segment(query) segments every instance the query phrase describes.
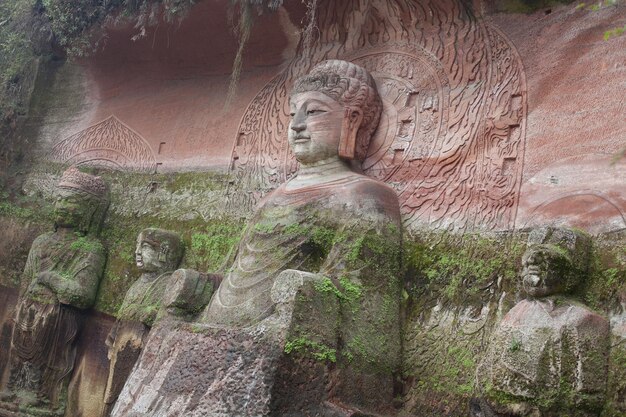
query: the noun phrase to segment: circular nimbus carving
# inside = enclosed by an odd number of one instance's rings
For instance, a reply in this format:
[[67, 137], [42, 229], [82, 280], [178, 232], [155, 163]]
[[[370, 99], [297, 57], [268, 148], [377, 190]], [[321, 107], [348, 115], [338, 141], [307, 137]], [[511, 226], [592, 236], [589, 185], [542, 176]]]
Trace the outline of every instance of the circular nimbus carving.
[[[374, 46], [353, 48], [350, 53], [341, 53], [341, 47], [330, 53], [321, 50], [314, 60], [336, 58], [353, 62], [367, 68], [375, 79], [384, 104], [382, 117], [363, 165], [364, 173], [385, 182], [396, 189], [405, 226], [411, 230], [424, 228], [507, 230], [514, 226], [523, 164], [527, 103], [523, 66], [513, 45], [496, 29], [479, 20], [459, 19], [448, 8], [459, 4], [442, 5], [442, 11], [429, 2], [432, 17], [449, 16], [447, 20], [437, 20], [429, 30], [421, 32], [413, 43], [400, 38]], [[244, 212], [250, 211], [261, 197], [289, 178], [297, 169], [297, 163], [288, 148], [286, 138], [289, 121], [287, 100], [294, 79], [310, 70], [314, 62], [296, 61], [262, 89], [248, 106], [242, 118], [233, 147], [231, 167], [232, 185], [228, 201], [229, 207]]]
[[445, 126], [446, 107], [445, 83], [440, 79], [435, 62], [428, 58], [424, 58], [415, 53], [388, 51], [368, 53], [349, 60], [369, 70], [375, 79], [383, 102], [383, 112], [379, 126], [372, 139], [367, 158], [363, 164], [364, 171], [368, 175], [399, 186], [399, 168], [411, 162], [413, 175], [420, 170], [423, 164], [433, 153], [437, 140]]

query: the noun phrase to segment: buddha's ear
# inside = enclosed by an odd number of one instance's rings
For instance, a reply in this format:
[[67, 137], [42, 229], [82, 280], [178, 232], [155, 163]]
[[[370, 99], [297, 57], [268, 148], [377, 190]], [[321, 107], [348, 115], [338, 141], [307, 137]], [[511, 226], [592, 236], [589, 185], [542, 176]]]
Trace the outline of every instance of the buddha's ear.
[[344, 115], [338, 152], [339, 157], [351, 160], [355, 159], [357, 134], [363, 119], [363, 114], [361, 110], [349, 107], [344, 107]]

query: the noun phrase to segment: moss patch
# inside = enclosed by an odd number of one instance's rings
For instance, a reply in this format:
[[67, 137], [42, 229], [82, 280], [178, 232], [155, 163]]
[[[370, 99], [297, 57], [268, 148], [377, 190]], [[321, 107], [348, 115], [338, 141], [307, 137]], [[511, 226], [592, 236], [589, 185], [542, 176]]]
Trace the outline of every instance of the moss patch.
[[181, 234], [185, 247], [185, 257], [180, 267], [196, 269], [203, 272], [213, 272], [219, 269], [232, 248], [238, 243], [243, 225], [242, 221], [225, 218], [210, 219], [206, 221], [198, 219], [183, 221], [176, 219], [166, 219], [147, 216], [137, 218], [121, 216], [113, 214], [108, 217], [105, 223], [103, 238], [105, 245], [109, 248], [107, 265], [104, 278], [101, 283], [96, 304], [96, 309], [112, 314], [116, 313], [127, 290], [138, 277], [140, 273], [135, 266], [134, 255], [137, 236], [142, 229], [149, 227], [155, 227], [175, 231]]
[[425, 303], [432, 306], [439, 302], [445, 305], [458, 306], [482, 303], [485, 289], [499, 287], [506, 291], [515, 291], [519, 284], [517, 278], [521, 263], [521, 257], [526, 248], [525, 235], [488, 236], [473, 234], [460, 235], [442, 234], [431, 234], [419, 237], [413, 241], [405, 242], [405, 283], [411, 304], [423, 308]]
[[[405, 399], [408, 405], [407, 411], [432, 415], [464, 416], [469, 414], [468, 406], [470, 398], [475, 394], [475, 369], [481, 354], [486, 347], [489, 326], [495, 322], [495, 308], [503, 292], [514, 294], [518, 287], [517, 277], [526, 242], [525, 234], [497, 235], [467, 234], [463, 236], [445, 233], [425, 233], [411, 240], [406, 239], [404, 260], [405, 278], [405, 355], [404, 376], [408, 394]], [[515, 297], [506, 297], [502, 300], [503, 308], [509, 309], [514, 303]], [[484, 306], [492, 306], [488, 313], [484, 311]]]
[[592, 308], [602, 312], [607, 313], [618, 311], [621, 307], [622, 300], [626, 299], [626, 240], [606, 238], [594, 239], [594, 246], [591, 260], [590, 270], [586, 280], [584, 280], [577, 294], [584, 302]]
[[297, 338], [287, 341], [284, 348], [285, 353], [289, 354], [293, 352], [297, 352], [313, 358], [320, 361], [325, 361], [336, 362], [336, 349], [327, 346], [323, 344], [309, 339], [302, 336]]

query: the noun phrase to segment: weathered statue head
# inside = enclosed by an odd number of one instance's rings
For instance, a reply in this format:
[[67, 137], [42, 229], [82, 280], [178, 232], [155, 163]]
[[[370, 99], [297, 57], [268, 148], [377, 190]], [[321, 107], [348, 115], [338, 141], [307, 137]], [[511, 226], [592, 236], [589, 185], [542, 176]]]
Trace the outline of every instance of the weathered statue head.
[[138, 236], [135, 256], [137, 267], [144, 272], [153, 272], [162, 273], [175, 270], [181, 261], [184, 251], [184, 247], [181, 238], [177, 233], [156, 228], [146, 228]]
[[541, 297], [570, 291], [582, 280], [588, 269], [591, 242], [589, 237], [582, 232], [572, 230], [547, 227], [533, 230], [530, 234], [528, 241], [528, 248], [522, 258], [522, 281], [525, 292], [532, 297]]
[[373, 78], [364, 68], [349, 62], [338, 60], [328, 60], [316, 65], [309, 74], [300, 78], [296, 81], [290, 96], [290, 112], [292, 117], [289, 132], [289, 143], [298, 161], [308, 165], [338, 155], [341, 159], [362, 161], [365, 159], [371, 138], [378, 125], [382, 109], [382, 103]]
[[81, 172], [76, 167], [71, 167], [64, 172], [57, 188], [54, 214], [55, 220], [55, 228], [73, 228], [82, 234], [97, 234], [101, 228], [104, 217], [109, 204], [109, 189], [101, 177]]

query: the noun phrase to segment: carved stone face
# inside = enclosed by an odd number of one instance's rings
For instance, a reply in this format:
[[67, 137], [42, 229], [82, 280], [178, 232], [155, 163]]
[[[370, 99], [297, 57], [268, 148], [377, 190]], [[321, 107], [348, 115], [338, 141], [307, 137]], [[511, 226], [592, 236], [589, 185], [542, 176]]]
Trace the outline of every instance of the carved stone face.
[[167, 267], [166, 263], [159, 260], [159, 254], [160, 248], [145, 240], [141, 233], [138, 238], [135, 254], [135, 259], [137, 267], [144, 272], [155, 272], [166, 271]]
[[344, 116], [344, 108], [336, 101], [322, 93], [313, 91], [293, 95], [290, 100], [290, 106], [291, 118], [288, 137], [289, 144], [297, 160], [306, 165], [314, 163], [338, 156], [338, 149]]
[[571, 261], [556, 248], [552, 245], [537, 245], [528, 249], [522, 257], [522, 280], [524, 289], [531, 297], [542, 297], [562, 292], [567, 289], [569, 272], [571, 268]]
[[57, 199], [55, 204], [54, 213], [55, 222], [58, 227], [70, 228], [74, 228], [78, 227], [87, 215], [88, 206], [89, 206], [87, 199], [79, 193], [63, 188], [58, 188], [56, 193]]

